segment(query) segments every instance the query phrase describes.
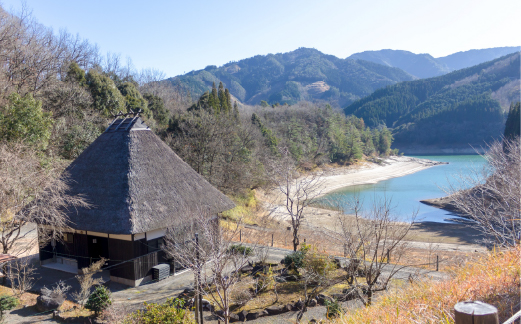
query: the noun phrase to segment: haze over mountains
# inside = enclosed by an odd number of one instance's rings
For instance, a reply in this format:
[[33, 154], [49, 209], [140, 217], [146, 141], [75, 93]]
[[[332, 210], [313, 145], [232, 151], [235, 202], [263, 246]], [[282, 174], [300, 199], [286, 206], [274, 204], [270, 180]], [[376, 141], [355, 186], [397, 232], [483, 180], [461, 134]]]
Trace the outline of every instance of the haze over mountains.
[[469, 143], [476, 147], [483, 146], [485, 142], [500, 136], [504, 127], [505, 117], [511, 102], [519, 101], [520, 87], [520, 53], [518, 52], [494, 60], [434, 78], [405, 82], [381, 89], [345, 108], [345, 113], [363, 118], [366, 124], [372, 127], [384, 125], [393, 129], [395, 139], [394, 146], [408, 152], [414, 147], [424, 147], [431, 146], [470, 149]]
[[376, 51], [367, 51], [354, 54], [348, 57], [352, 59], [369, 61], [387, 66], [400, 68], [416, 78], [426, 78], [438, 76], [457, 70], [473, 66], [484, 62], [493, 60], [502, 56], [516, 52], [521, 50], [521, 47], [504, 47], [473, 50], [459, 52], [443, 57], [435, 58], [429, 54], [416, 54], [408, 51], [387, 49]]
[[230, 90], [231, 94], [243, 103], [254, 105], [263, 100], [271, 104], [295, 103], [304, 100], [324, 100], [344, 107], [370, 94], [376, 90], [399, 82], [442, 75], [457, 69], [485, 62], [503, 55], [519, 51], [520, 47], [504, 47], [460, 52], [441, 58], [434, 58], [428, 54], [416, 54], [405, 51], [384, 50], [358, 53], [344, 59], [322, 53], [316, 49], [302, 48], [286, 53], [259, 55], [236, 62], [231, 62], [219, 67], [211, 65], [204, 69], [190, 72], [167, 80], [188, 90], [194, 99], [211, 89], [213, 82], [217, 85], [221, 82]]

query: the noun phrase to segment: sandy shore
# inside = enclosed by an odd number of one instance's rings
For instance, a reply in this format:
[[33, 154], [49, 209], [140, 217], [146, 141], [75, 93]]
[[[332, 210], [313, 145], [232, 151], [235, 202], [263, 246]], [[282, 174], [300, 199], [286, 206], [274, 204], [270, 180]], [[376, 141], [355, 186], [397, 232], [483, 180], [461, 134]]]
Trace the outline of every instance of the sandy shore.
[[[430, 167], [447, 163], [403, 156], [386, 158], [381, 164], [368, 162], [355, 167], [336, 168], [324, 171], [322, 175], [323, 182], [321, 192], [321, 196], [336, 190], [353, 185], [370, 184], [396, 177], [400, 177], [426, 169]], [[440, 248], [444, 250], [454, 250], [485, 251], [484, 247], [478, 243], [482, 238], [478, 232], [464, 224], [428, 222], [424, 223], [415, 223], [406, 239], [421, 249], [425, 244], [434, 243], [441, 244]], [[309, 229], [318, 229], [322, 228], [337, 231], [336, 219], [339, 212], [310, 206], [304, 212], [303, 226]], [[278, 199], [272, 200], [269, 208], [272, 213], [272, 217], [279, 222], [287, 222], [291, 219], [280, 200], [280, 192], [276, 192]]]
[[403, 156], [393, 156], [386, 159], [380, 164], [368, 162], [356, 168], [344, 168], [335, 171], [333, 175], [325, 175], [322, 177], [323, 183], [323, 187], [321, 191], [321, 196], [336, 190], [349, 186], [367, 184], [372, 184], [392, 178], [399, 177], [414, 173], [430, 167], [447, 163]]

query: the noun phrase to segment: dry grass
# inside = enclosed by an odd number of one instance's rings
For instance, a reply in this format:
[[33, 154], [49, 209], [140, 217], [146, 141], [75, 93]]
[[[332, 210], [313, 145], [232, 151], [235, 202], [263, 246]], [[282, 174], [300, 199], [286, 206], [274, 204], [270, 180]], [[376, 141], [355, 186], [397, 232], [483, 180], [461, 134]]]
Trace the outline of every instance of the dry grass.
[[427, 281], [414, 284], [396, 292], [390, 293], [377, 301], [373, 306], [355, 311], [340, 318], [334, 323], [405, 323], [454, 323], [453, 307], [457, 302], [470, 300], [481, 301], [494, 305], [498, 308], [501, 322], [509, 318], [518, 310], [520, 301], [519, 291], [521, 268], [519, 260], [520, 247], [499, 252], [495, 251], [474, 261], [470, 261], [466, 265], [452, 269], [453, 278], [442, 282], [435, 282]]
[[[36, 299], [39, 295], [34, 293], [29, 292], [25, 292], [27, 293], [22, 294], [19, 299], [19, 307], [22, 307], [26, 305], [31, 306], [36, 304]], [[7, 295], [12, 296], [13, 294], [11, 288], [3, 286], [0, 285], [0, 295]]]

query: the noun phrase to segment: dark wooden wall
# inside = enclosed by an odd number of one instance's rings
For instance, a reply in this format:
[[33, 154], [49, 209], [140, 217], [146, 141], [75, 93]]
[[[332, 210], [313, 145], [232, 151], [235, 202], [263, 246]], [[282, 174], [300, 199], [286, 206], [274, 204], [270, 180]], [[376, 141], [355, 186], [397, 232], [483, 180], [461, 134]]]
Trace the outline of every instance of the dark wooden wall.
[[108, 248], [109, 260], [109, 266], [115, 266], [110, 268], [110, 275], [118, 277], [132, 280], [136, 280], [133, 261], [128, 262], [121, 264], [124, 260], [129, 260], [134, 258], [134, 246], [135, 242], [115, 239], [109, 238]]

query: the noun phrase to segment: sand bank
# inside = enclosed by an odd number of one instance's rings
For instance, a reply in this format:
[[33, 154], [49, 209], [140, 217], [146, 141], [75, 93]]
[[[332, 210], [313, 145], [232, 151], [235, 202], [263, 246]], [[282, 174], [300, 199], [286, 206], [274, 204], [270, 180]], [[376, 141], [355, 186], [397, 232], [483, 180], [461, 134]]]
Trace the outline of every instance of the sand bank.
[[339, 189], [345, 187], [356, 185], [369, 184], [373, 184], [383, 180], [403, 176], [417, 172], [436, 165], [445, 164], [447, 162], [440, 162], [404, 156], [393, 156], [385, 159], [379, 164], [367, 162], [358, 167], [343, 168], [332, 171], [335, 174], [328, 175], [329, 172], [325, 172], [322, 178], [323, 183], [321, 193], [323, 195]]

